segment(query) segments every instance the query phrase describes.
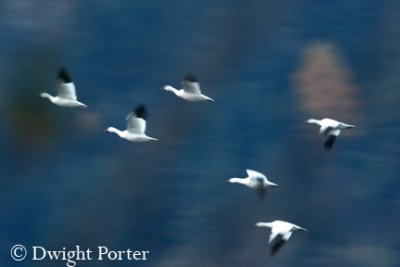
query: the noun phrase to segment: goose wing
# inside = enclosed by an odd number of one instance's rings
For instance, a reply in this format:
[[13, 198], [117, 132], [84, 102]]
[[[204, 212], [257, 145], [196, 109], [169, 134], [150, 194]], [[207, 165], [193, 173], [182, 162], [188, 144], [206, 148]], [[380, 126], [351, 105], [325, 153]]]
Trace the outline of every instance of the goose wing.
[[273, 240], [272, 243], [273, 243], [271, 247], [270, 254], [272, 256], [274, 256], [282, 247], [286, 242], [287, 241], [282, 234], [277, 234]]
[[74, 84], [71, 80], [71, 79], [68, 73], [65, 68], [61, 68], [59, 71], [58, 78], [58, 97], [66, 99], [77, 100], [76, 91]]
[[190, 74], [189, 74], [185, 76], [182, 82], [182, 86], [184, 91], [188, 93], [201, 94], [200, 86], [198, 81], [196, 77], [194, 75]]
[[265, 197], [266, 193], [266, 188], [264, 187], [260, 187], [256, 189], [256, 193], [260, 201], [263, 201]]
[[247, 169], [246, 168], [246, 172], [249, 177], [260, 178], [265, 178], [265, 175], [259, 172], [253, 170]]
[[325, 134], [324, 133], [325, 139], [324, 146], [325, 150], [330, 150], [332, 147], [336, 139], [339, 135], [341, 131], [338, 129], [331, 129], [330, 131]]
[[140, 105], [130, 113], [128, 115], [126, 119], [127, 121], [127, 131], [131, 133], [142, 134], [144, 134], [146, 129], [146, 122], [147, 112], [145, 106], [141, 105]]
[[336, 139], [336, 136], [334, 135], [329, 135], [326, 139], [324, 143], [324, 146], [325, 150], [330, 150], [332, 147]]

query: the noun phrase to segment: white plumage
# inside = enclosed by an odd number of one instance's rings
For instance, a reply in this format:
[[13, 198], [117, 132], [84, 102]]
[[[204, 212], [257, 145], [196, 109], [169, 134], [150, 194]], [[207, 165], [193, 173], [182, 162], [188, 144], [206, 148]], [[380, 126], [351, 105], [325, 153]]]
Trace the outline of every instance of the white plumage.
[[140, 105], [126, 117], [127, 125], [127, 129], [123, 131], [117, 129], [113, 127], [107, 127], [106, 131], [116, 133], [120, 137], [129, 141], [135, 142], [158, 141], [158, 139], [153, 138], [146, 135], [145, 130], [146, 132], [146, 124], [147, 112], [145, 106]]
[[172, 85], [167, 85], [163, 87], [163, 90], [168, 91], [173, 93], [177, 96], [185, 100], [193, 102], [204, 101], [208, 101], [215, 102], [213, 99], [201, 93], [200, 85], [197, 79], [194, 75], [189, 74], [187, 75], [186, 75], [182, 82], [182, 89], [178, 89], [171, 86]]
[[236, 183], [244, 185], [250, 188], [255, 189], [260, 199], [263, 199], [265, 195], [266, 189], [267, 187], [272, 186], [278, 186], [278, 185], [268, 180], [266, 176], [262, 173], [252, 170], [248, 169], [246, 170], [248, 177], [242, 178], [231, 178], [227, 181], [230, 183]]
[[312, 124], [316, 124], [320, 126], [320, 128], [319, 132], [323, 137], [325, 141], [324, 146], [326, 150], [330, 150], [336, 138], [341, 132], [341, 130], [346, 129], [350, 129], [356, 127], [353, 125], [347, 124], [342, 122], [327, 118], [324, 118], [320, 120], [312, 119], [307, 120], [307, 123]]
[[297, 225], [287, 222], [279, 220], [275, 220], [277, 221], [269, 222], [260, 222], [256, 223], [256, 226], [261, 227], [267, 227], [271, 228], [271, 232], [270, 234], [268, 243], [271, 247], [271, 256], [274, 256], [279, 250], [289, 239], [294, 231], [306, 231], [308, 230]]
[[82, 107], [86, 108], [87, 106], [77, 100], [76, 91], [75, 86], [65, 68], [60, 68], [58, 76], [58, 96], [53, 96], [49, 94], [44, 92], [40, 94], [41, 97], [49, 99], [53, 103], [59, 106], [66, 107]]

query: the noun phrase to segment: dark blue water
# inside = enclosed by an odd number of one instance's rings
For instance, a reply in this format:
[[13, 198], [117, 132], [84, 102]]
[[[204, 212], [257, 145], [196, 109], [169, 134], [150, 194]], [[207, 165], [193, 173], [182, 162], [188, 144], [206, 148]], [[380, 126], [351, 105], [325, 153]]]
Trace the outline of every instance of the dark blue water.
[[[2, 119], [0, 165], [0, 257], [9, 266], [66, 266], [64, 261], [13, 262], [8, 252], [14, 244], [39, 245], [54, 250], [77, 246], [94, 249], [102, 244], [116, 250], [151, 250], [148, 261], [78, 262], [77, 266], [277, 266], [400, 266], [398, 224], [400, 217], [399, 143], [400, 117], [399, 107], [400, 5], [395, 1], [239, 1], [38, 1], [9, 1], [0, 3], [0, 115]], [[147, 134], [161, 141], [147, 144], [130, 143], [104, 131], [107, 126], [125, 128], [125, 116], [139, 103], [144, 103], [149, 111]], [[55, 77], [60, 66], [66, 66], [75, 82], [79, 99], [90, 107], [84, 111], [57, 107], [37, 95], [43, 91], [55, 93]], [[295, 234], [274, 259], [268, 256], [267, 244], [269, 231], [253, 226], [257, 221], [286, 220], [307, 228], [308, 232]], [[178, 85], [187, 72], [194, 73], [200, 80], [204, 93], [215, 99], [217, 103], [188, 103], [159, 89], [166, 84]], [[325, 152], [317, 128], [303, 124], [309, 117], [320, 118], [327, 116], [358, 126], [351, 131], [343, 132], [330, 152]], [[224, 182], [231, 177], [244, 177], [246, 167], [263, 172], [280, 187], [270, 190], [262, 204], [250, 189]]]

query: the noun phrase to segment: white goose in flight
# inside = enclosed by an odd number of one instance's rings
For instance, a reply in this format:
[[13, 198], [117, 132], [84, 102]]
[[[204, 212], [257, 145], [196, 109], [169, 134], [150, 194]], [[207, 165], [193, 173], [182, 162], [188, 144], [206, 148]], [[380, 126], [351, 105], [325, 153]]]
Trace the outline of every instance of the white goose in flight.
[[347, 124], [342, 122], [327, 118], [324, 118], [320, 120], [312, 119], [307, 120], [307, 123], [312, 124], [316, 124], [320, 126], [320, 128], [319, 133], [323, 136], [325, 141], [324, 144], [325, 150], [330, 150], [336, 138], [341, 132], [341, 130], [346, 129], [350, 129], [356, 127], [353, 125]]
[[182, 89], [178, 89], [171, 86], [172, 85], [167, 85], [162, 88], [163, 90], [168, 91], [173, 93], [177, 96], [185, 100], [193, 102], [206, 101], [215, 102], [213, 99], [201, 93], [200, 85], [197, 79], [194, 75], [190, 74], [189, 74], [184, 77], [184, 78], [182, 82]]
[[116, 134], [120, 137], [129, 141], [136, 142], [159, 141], [157, 139], [147, 136], [145, 132], [146, 128], [146, 123], [147, 113], [146, 109], [144, 105], [140, 105], [130, 113], [128, 115], [126, 118], [127, 124], [127, 129], [123, 131], [117, 129], [113, 127], [109, 127], [105, 130]]
[[244, 178], [231, 178], [226, 182], [232, 183], [236, 183], [244, 185], [248, 187], [256, 190], [257, 194], [261, 201], [265, 196], [266, 188], [270, 186], [278, 186], [278, 185], [268, 180], [266, 176], [260, 172], [248, 169], [246, 170], [248, 177]]
[[76, 91], [75, 86], [70, 77], [68, 73], [64, 67], [59, 70], [58, 79], [58, 96], [53, 96], [47, 93], [43, 92], [39, 95], [44, 98], [48, 98], [51, 102], [59, 106], [66, 107], [81, 107], [86, 108], [87, 106], [81, 102], [77, 101]]
[[277, 253], [282, 246], [288, 241], [294, 231], [307, 231], [307, 229], [301, 227], [291, 223], [279, 220], [275, 220], [277, 221], [269, 222], [260, 222], [256, 223], [256, 226], [261, 227], [267, 227], [271, 228], [271, 232], [270, 234], [268, 243], [271, 247], [270, 255], [273, 256]]

